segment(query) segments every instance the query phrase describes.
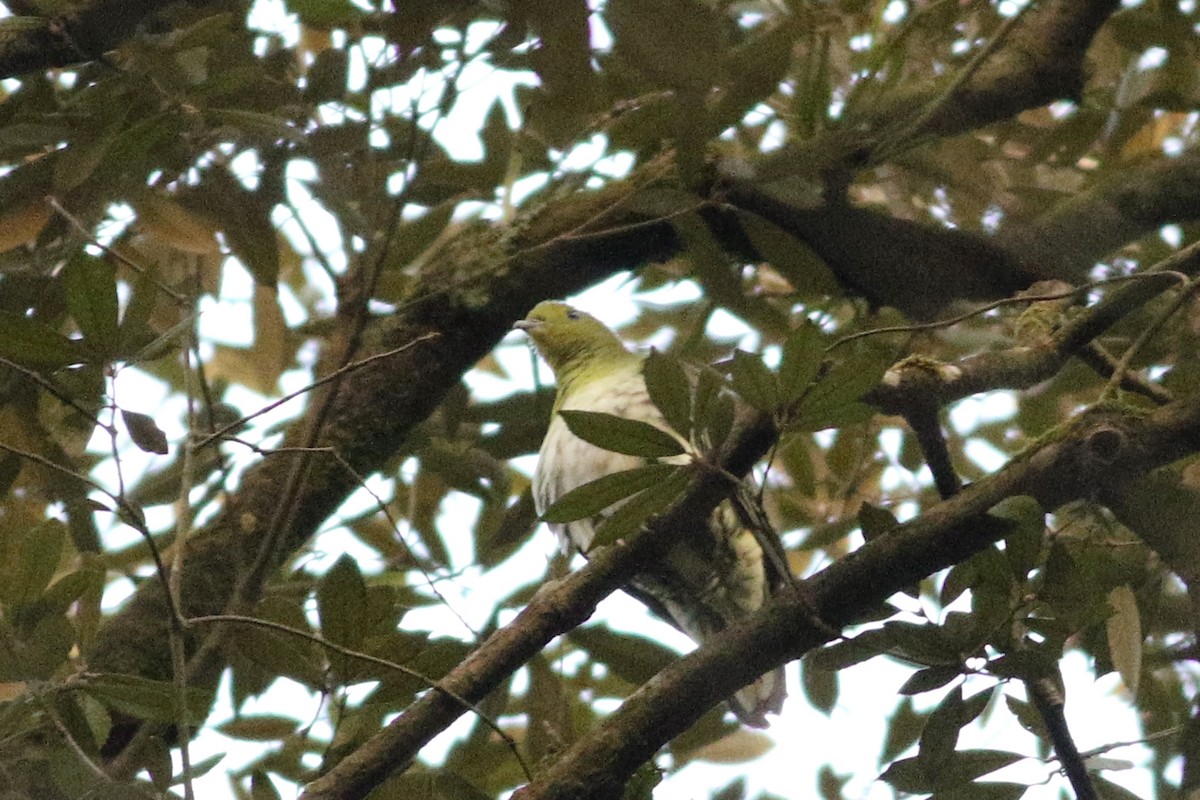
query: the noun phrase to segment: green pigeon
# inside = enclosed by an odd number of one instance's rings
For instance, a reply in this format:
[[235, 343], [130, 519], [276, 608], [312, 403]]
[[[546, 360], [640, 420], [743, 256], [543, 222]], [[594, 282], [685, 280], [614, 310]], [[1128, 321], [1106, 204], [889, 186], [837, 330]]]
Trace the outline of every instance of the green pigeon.
[[[649, 396], [643, 376], [643, 357], [628, 350], [617, 336], [594, 317], [561, 302], [542, 302], [513, 326], [527, 333], [556, 376], [557, 390], [553, 413], [532, 480], [533, 497], [539, 515], [571, 490], [610, 474], [642, 466], [644, 459], [601, 449], [573, 435], [558, 412], [566, 409], [601, 412], [646, 422], [673, 435], [691, 453], [696, 448], [670, 427]], [[773, 565], [780, 562], [765, 557], [756, 535], [744, 525], [728, 500], [713, 512], [707, 529], [671, 546], [660, 564], [636, 574], [625, 589], [698, 643], [761, 608], [783, 579]], [[752, 727], [767, 727], [766, 713], [779, 713], [786, 694], [784, 670], [780, 667], [737, 692], [728, 702], [738, 719]], [[567, 550], [586, 554], [603, 517], [619, 508], [619, 502], [595, 517], [564, 523], [549, 523]], [[663, 460], [673, 463], [688, 463], [688, 454]]]

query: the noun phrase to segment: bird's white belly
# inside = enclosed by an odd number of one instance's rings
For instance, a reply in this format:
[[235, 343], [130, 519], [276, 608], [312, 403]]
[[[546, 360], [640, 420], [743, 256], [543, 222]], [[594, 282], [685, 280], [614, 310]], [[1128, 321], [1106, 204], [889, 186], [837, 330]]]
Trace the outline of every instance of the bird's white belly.
[[[646, 459], [605, 450], [589, 443], [572, 434], [564, 420], [556, 413], [550, 424], [539, 455], [538, 465], [533, 478], [533, 494], [537, 510], [540, 515], [567, 492], [610, 474], [635, 468], [646, 463]], [[666, 422], [647, 396], [641, 374], [630, 376], [627, 389], [613, 391], [609, 382], [598, 389], [587, 386], [564, 402], [563, 410], [586, 410], [646, 421], [669, 432]], [[587, 552], [602, 514], [594, 519], [583, 519], [564, 524], [550, 524], [566, 548], [577, 548], [582, 552]], [[609, 514], [622, 504], [617, 503], [605, 510]], [[669, 461], [687, 462], [687, 455]]]

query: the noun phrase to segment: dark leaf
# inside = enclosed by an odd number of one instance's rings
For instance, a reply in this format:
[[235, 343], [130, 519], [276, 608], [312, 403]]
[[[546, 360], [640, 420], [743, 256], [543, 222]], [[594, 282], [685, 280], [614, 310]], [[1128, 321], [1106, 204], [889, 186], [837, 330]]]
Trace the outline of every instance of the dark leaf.
[[160, 455], [168, 454], [168, 443], [165, 435], [151, 416], [122, 409], [120, 414], [133, 442], [143, 451]]
[[298, 15], [305, 24], [320, 28], [343, 27], [359, 21], [364, 14], [363, 10], [349, 0], [288, 0], [288, 9]]
[[990, 510], [988, 514], [1014, 522], [1014, 529], [1005, 538], [1005, 552], [1014, 576], [1018, 580], [1024, 580], [1030, 571], [1039, 563], [1045, 538], [1045, 513], [1036, 499], [1026, 495], [1019, 495], [1007, 499]]
[[757, 356], [737, 349], [730, 364], [731, 372], [731, 382], [734, 389], [746, 402], [757, 409], [764, 411], [772, 411], [780, 405], [780, 391], [775, 374], [770, 371]]
[[316, 598], [322, 634], [328, 640], [347, 647], [357, 648], [361, 642], [364, 634], [363, 610], [366, 603], [366, 587], [357, 564], [349, 555], [342, 555], [323, 577], [317, 589]]
[[[679, 89], [706, 90], [716, 82], [724, 46], [720, 22], [711, 7], [694, 0], [671, 0], [650, 4], [642, 3], [637, 0], [611, 0], [605, 7], [605, 20], [614, 34], [616, 52], [649, 80], [667, 88]], [[671, 30], [672, 35], [664, 36], [659, 32]]]
[[[177, 687], [171, 682], [152, 680], [131, 675], [107, 674], [96, 674], [88, 676], [78, 684], [81, 689], [110, 707], [143, 720], [168, 723], [176, 721], [180, 715], [176, 707]], [[189, 723], [195, 725], [202, 723], [207, 715], [212, 697], [211, 690], [198, 687], [189, 687], [187, 691], [186, 710]]]
[[49, 327], [35, 320], [0, 312], [0, 355], [20, 364], [35, 367], [56, 368], [83, 362], [85, 352], [79, 343], [68, 339]]
[[664, 480], [645, 490], [629, 500], [603, 522], [597, 530], [590, 547], [594, 548], [612, 543], [637, 532], [650, 517], [668, 508], [687, 488], [691, 476], [688, 470], [680, 469], [673, 472]]
[[916, 743], [923, 729], [926, 715], [915, 712], [910, 696], [903, 698], [888, 723], [888, 730], [881, 758], [882, 763], [890, 761]]
[[938, 666], [923, 669], [916, 672], [907, 679], [898, 692], [903, 695], [913, 695], [940, 688], [958, 678], [962, 673], [960, 668], [953, 666]]
[[320, 52], [307, 73], [306, 99], [311, 103], [318, 104], [339, 99], [346, 93], [349, 62], [349, 56], [346, 50], [331, 47]]
[[634, 685], [643, 684], [663, 669], [678, 660], [678, 654], [649, 639], [631, 634], [616, 632], [604, 627], [590, 625], [576, 628], [568, 634], [568, 639], [588, 653], [594, 661], [604, 664], [618, 676]]
[[271, 780], [267, 773], [261, 770], [256, 770], [252, 773], [251, 780], [251, 787], [250, 800], [281, 800], [281, 796]]
[[450, 199], [428, 210], [422, 216], [407, 221], [398, 227], [391, 241], [385, 266], [385, 270], [403, 270], [410, 267], [415, 260], [429, 249], [446, 229], [458, 204], [457, 199]]
[[118, 350], [118, 302], [114, 267], [99, 259], [81, 254], [71, 260], [64, 270], [68, 307], [79, 328], [89, 349], [103, 357], [111, 357]]
[[40, 597], [58, 568], [66, 538], [66, 530], [62, 523], [56, 520], [47, 520], [28, 531], [21, 539], [18, 560], [8, 568], [10, 578], [1, 584], [0, 592], [6, 603], [16, 606], [31, 603]]
[[279, 272], [279, 250], [276, 230], [271, 220], [272, 202], [259, 193], [248, 190], [229, 170], [222, 166], [215, 166], [204, 172], [202, 184], [182, 199], [219, 223], [235, 255], [243, 262], [258, 284], [274, 288]]
[[836, 671], [822, 669], [805, 660], [801, 669], [802, 686], [805, 697], [813, 707], [823, 712], [828, 716], [837, 704], [839, 689], [839, 679]]
[[858, 516], [858, 520], [865, 540], [870, 541], [887, 532], [898, 527], [899, 523], [894, 514], [886, 509], [864, 502], [861, 507]]
[[564, 523], [593, 516], [619, 502], [670, 477], [680, 467], [664, 464], [649, 464], [644, 466], [604, 476], [574, 489], [561, 497], [541, 516], [545, 522]]
[[900, 791], [914, 794], [931, 792], [933, 788], [933, 783], [927, 775], [916, 757], [912, 757], [893, 762], [880, 776], [880, 779]]
[[564, 410], [559, 412], [573, 434], [590, 443], [608, 451], [647, 458], [661, 458], [682, 455], [685, 451], [684, 446], [672, 435], [646, 422], [605, 413], [576, 410]]
[[809, 320], [805, 320], [786, 339], [782, 349], [782, 355], [778, 375], [779, 388], [783, 402], [790, 403], [800, 399], [813, 383], [822, 364], [825, 353], [825, 344], [824, 337], [819, 328]]
[[683, 366], [674, 358], [652, 351], [643, 364], [643, 375], [651, 400], [663, 415], [671, 429], [681, 432], [690, 432], [691, 407], [690, 384]]
[[[1030, 787], [1024, 784], [1005, 782], [973, 782], [961, 784], [951, 789], [937, 791], [928, 800], [1017, 800], [1023, 796]], [[1106, 800], [1109, 796], [1105, 793]]]

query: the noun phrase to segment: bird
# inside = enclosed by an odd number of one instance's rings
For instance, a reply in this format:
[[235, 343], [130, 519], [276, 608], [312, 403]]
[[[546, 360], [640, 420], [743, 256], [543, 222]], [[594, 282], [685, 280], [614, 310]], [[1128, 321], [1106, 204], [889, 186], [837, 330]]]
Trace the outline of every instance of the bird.
[[[684, 454], [660, 460], [670, 463], [687, 463], [698, 450], [678, 431], [673, 430], [651, 399], [643, 375], [644, 356], [629, 350], [617, 335], [592, 315], [560, 301], [543, 301], [512, 327], [525, 332], [554, 373], [557, 388], [552, 415], [532, 479], [532, 495], [540, 516], [567, 492], [610, 474], [645, 465], [645, 458], [607, 451], [574, 435], [559, 412], [566, 410], [601, 412], [645, 422], [671, 434], [683, 446]], [[726, 499], [712, 514], [705, 529], [671, 544], [658, 563], [635, 574], [624, 589], [699, 644], [763, 607], [784, 579], [779, 573], [780, 559], [766, 557], [758, 536], [744, 525], [732, 502]], [[766, 674], [728, 698], [729, 707], [743, 724], [758, 728], [768, 727], [767, 713], [779, 714], [786, 695], [785, 675], [782, 666]], [[622, 504], [616, 503], [595, 516], [563, 523], [548, 522], [567, 552], [575, 551], [586, 556], [601, 522]]]

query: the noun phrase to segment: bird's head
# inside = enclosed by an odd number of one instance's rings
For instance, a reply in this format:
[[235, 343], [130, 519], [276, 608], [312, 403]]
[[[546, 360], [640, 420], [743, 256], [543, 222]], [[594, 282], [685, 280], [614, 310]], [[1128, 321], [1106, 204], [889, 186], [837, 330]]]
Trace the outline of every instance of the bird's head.
[[544, 301], [535, 306], [525, 318], [515, 323], [513, 327], [528, 334], [539, 351], [553, 369], [561, 385], [564, 374], [581, 368], [589, 362], [614, 357], [626, 357], [630, 355], [618, 337], [592, 315], [558, 301]]

